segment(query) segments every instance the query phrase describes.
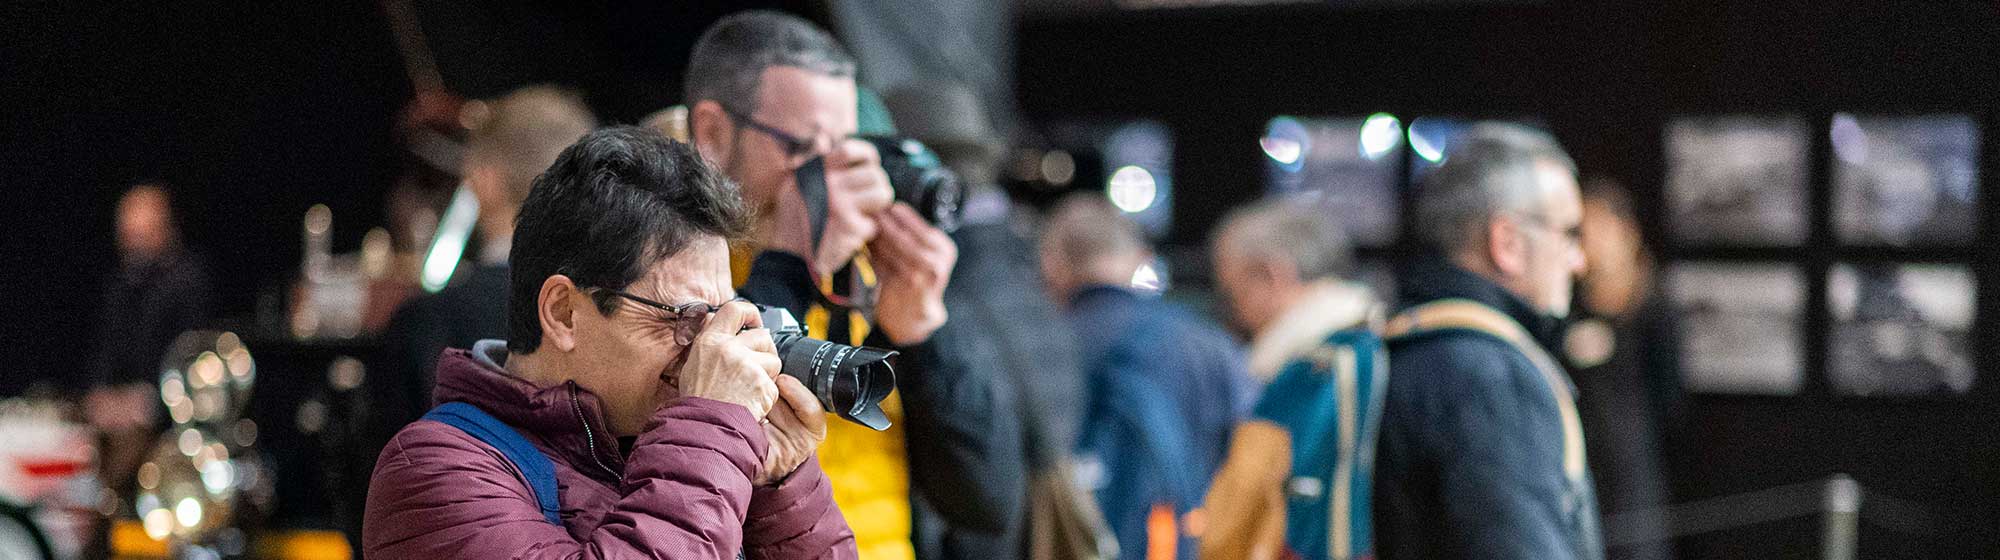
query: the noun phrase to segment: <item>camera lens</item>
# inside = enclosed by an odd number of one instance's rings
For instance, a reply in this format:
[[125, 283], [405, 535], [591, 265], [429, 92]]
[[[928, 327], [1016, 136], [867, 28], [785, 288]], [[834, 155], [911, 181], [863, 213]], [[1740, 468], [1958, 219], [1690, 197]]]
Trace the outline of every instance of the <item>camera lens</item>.
[[781, 373], [798, 379], [817, 397], [823, 407], [845, 419], [879, 431], [891, 425], [879, 404], [895, 387], [895, 373], [887, 360], [897, 355], [895, 351], [875, 348], [850, 346], [807, 337], [789, 312], [779, 308], [772, 308], [764, 312], [764, 325], [771, 330], [774, 343], [782, 361]]
[[922, 143], [914, 139], [889, 137], [864, 137], [876, 146], [881, 158], [881, 164], [890, 181], [896, 200], [911, 205], [933, 225], [948, 233], [956, 230], [964, 197], [962, 184], [956, 174], [944, 166], [940, 158]]

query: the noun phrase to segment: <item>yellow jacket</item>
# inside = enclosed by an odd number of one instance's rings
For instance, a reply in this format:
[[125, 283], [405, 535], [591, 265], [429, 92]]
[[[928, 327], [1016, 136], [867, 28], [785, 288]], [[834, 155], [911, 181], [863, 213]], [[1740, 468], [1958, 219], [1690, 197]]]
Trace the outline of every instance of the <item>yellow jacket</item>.
[[[818, 459], [833, 488], [834, 498], [855, 535], [859, 557], [863, 560], [913, 560], [910, 490], [900, 394], [892, 393], [881, 405], [892, 425], [888, 430], [878, 432], [829, 414], [826, 439], [818, 450]], [[812, 337], [826, 336], [837, 325], [845, 327], [849, 340], [837, 341], [859, 346], [870, 332], [870, 326], [859, 312], [846, 312], [837, 323], [827, 308], [813, 303], [800, 320]], [[748, 279], [753, 252], [732, 250], [732, 271], [736, 284], [741, 285]], [[857, 269], [872, 285], [872, 272], [864, 260], [857, 260]]]

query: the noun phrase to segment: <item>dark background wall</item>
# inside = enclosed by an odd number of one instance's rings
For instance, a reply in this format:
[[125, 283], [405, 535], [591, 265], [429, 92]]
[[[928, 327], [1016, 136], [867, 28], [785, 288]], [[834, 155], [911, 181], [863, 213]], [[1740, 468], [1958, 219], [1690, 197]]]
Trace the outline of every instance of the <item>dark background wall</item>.
[[[333, 209], [336, 252], [352, 251], [369, 228], [383, 224], [385, 195], [400, 166], [395, 119], [412, 92], [380, 2], [366, 1], [298, 2], [122, 2], [26, 0], [0, 3], [0, 228], [0, 351], [6, 355], [0, 394], [14, 394], [37, 380], [73, 380], [91, 347], [100, 291], [116, 264], [112, 232], [113, 203], [126, 187], [142, 179], [172, 183], [188, 243], [211, 261], [226, 317], [248, 318], [259, 294], [278, 289], [298, 269], [301, 217], [310, 205], [323, 202]], [[700, 30], [726, 13], [760, 7], [786, 9], [825, 22], [814, 2], [779, 0], [722, 4], [666, 2], [577, 3], [535, 0], [426, 0], [413, 3], [448, 89], [474, 99], [535, 82], [553, 82], [579, 89], [607, 122], [629, 122], [679, 101], [681, 67]]]
[[[1972, 263], [1982, 286], [1994, 286], [1999, 258], [1993, 197], [1983, 194], [1980, 242], [1971, 248], [1935, 252], [1834, 248], [1827, 225], [1826, 121], [1831, 112], [1968, 113], [1979, 119], [1986, 137], [1980, 173], [1990, 186], [1995, 173], [1996, 97], [2000, 81], [2000, 6], [1990, 2], [1860, 2], [1728, 1], [1703, 3], [1563, 2], [1342, 9], [1323, 5], [1065, 14], [1026, 19], [1021, 25], [1018, 86], [1022, 109], [1035, 120], [1155, 118], [1175, 129], [1175, 227], [1165, 241], [1194, 253], [1223, 208], [1262, 195], [1264, 157], [1255, 144], [1269, 118], [1280, 114], [1358, 117], [1383, 110], [1407, 119], [1425, 116], [1538, 117], [1572, 152], [1586, 176], [1610, 176], [1631, 185], [1652, 239], [1662, 239], [1662, 129], [1669, 115], [1795, 112], [1814, 122], [1814, 231], [1806, 248], [1770, 250], [1662, 250], [1669, 259], [1789, 262], [1820, 279], [1833, 260]], [[2000, 438], [1994, 437], [1996, 377], [1995, 342], [1993, 289], [1981, 289], [1973, 341], [1983, 379], [1968, 396], [1932, 399], [1864, 399], [1834, 396], [1825, 386], [1825, 282], [1811, 279], [1805, 314], [1806, 390], [1794, 397], [1697, 395], [1690, 404], [1692, 451], [1672, 460], [1682, 500], [1728, 495], [1848, 473], [1881, 498], [1865, 504], [1861, 549], [1864, 558], [1976, 558], [1996, 555], [1993, 529], [2000, 524]], [[1800, 519], [1682, 539], [1678, 545], [1692, 558], [1816, 558], [1817, 519]], [[1199, 262], [1176, 267], [1182, 287], [1203, 284]]]

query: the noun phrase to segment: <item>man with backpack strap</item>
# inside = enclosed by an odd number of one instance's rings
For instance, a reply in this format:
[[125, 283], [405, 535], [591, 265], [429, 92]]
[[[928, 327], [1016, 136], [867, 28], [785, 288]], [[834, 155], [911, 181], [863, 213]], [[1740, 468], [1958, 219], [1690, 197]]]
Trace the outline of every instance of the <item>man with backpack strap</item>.
[[780, 361], [755, 306], [733, 298], [727, 242], [744, 232], [744, 207], [734, 187], [687, 146], [639, 128], [617, 127], [594, 132], [566, 150], [534, 186], [521, 211], [512, 242], [508, 341], [484, 340], [469, 350], [448, 350], [439, 362], [434, 399], [442, 405], [389, 440], [372, 476], [363, 534], [364, 554], [371, 558], [808, 558], [855, 559], [853, 538], [812, 452], [825, 437], [825, 413], [812, 393], [796, 380], [779, 374]]
[[1431, 253], [1412, 263], [1399, 278], [1401, 312], [1388, 323], [1391, 373], [1382, 420], [1375, 499], [1376, 548], [1384, 560], [1443, 559], [1599, 560], [1604, 557], [1596, 501], [1584, 462], [1583, 440], [1569, 380], [1547, 351], [1569, 307], [1572, 279], [1584, 264], [1579, 241], [1581, 208], [1573, 163], [1548, 134], [1515, 125], [1482, 123], [1450, 143], [1444, 164], [1427, 177], [1417, 192], [1417, 237]]
[[1372, 557], [1370, 493], [1382, 398], [1388, 377], [1387, 356], [1380, 337], [1381, 309], [1367, 287], [1342, 279], [1352, 273], [1351, 252], [1340, 227], [1321, 206], [1276, 198], [1232, 213], [1218, 230], [1212, 252], [1218, 285], [1235, 324], [1254, 335], [1249, 357], [1250, 374], [1267, 384], [1249, 419], [1237, 427], [1228, 455], [1204, 502], [1201, 553], [1203, 559], [1362, 558]]

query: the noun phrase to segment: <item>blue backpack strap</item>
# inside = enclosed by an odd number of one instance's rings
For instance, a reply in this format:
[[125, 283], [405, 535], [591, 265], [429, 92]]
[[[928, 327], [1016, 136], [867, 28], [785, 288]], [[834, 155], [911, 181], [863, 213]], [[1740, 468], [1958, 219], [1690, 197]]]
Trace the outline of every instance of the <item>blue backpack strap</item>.
[[437, 421], [457, 428], [501, 452], [525, 478], [546, 520], [555, 525], [562, 526], [559, 510], [558, 487], [553, 462], [515, 429], [473, 405], [461, 402], [447, 402], [436, 407], [426, 414], [422, 419]]

